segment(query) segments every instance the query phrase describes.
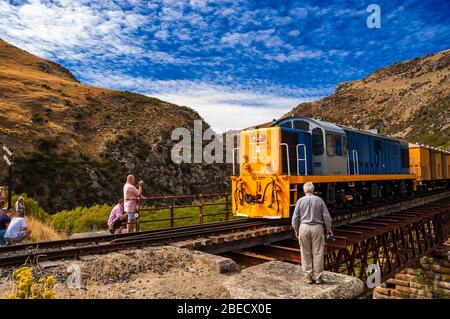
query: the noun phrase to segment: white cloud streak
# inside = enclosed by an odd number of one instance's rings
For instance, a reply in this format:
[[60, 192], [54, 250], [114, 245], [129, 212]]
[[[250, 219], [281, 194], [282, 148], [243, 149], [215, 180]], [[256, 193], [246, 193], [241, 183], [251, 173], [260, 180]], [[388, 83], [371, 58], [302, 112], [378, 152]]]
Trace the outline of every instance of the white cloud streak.
[[[94, 70], [89, 76], [95, 85], [103, 87], [117, 87], [117, 83], [121, 83], [119, 89], [138, 91], [144, 94], [177, 104], [190, 107], [197, 111], [216, 131], [221, 132], [231, 129], [239, 129], [267, 122], [286, 113], [301, 102], [319, 98], [329, 93], [332, 88], [314, 89], [285, 88], [273, 86], [265, 92], [251, 91], [245, 88], [237, 86], [213, 85], [201, 82], [196, 82], [184, 80], [153, 80], [142, 78], [135, 78], [124, 75], [102, 75]], [[285, 95], [277, 94], [284, 91]]]

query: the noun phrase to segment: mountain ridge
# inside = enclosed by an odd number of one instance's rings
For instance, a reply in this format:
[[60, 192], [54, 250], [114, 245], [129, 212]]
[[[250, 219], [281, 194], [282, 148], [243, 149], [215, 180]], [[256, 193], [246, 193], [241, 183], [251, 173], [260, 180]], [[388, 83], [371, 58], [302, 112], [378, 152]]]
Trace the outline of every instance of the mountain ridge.
[[404, 139], [410, 142], [417, 142], [439, 147], [450, 149], [450, 49], [402, 62], [398, 62], [380, 69], [359, 80], [339, 83], [335, 91], [332, 95], [316, 101], [301, 103], [283, 116], [301, 115], [319, 118], [328, 121], [365, 130], [375, 128], [380, 130], [382, 134]]
[[[209, 127], [196, 111], [184, 106], [180, 106], [154, 98], [130, 92], [100, 88], [80, 83], [70, 71], [57, 63], [39, 58], [0, 39], [0, 143], [4, 143], [14, 150], [16, 163], [14, 183], [16, 192], [24, 192], [40, 201], [50, 211], [73, 208], [78, 205], [87, 206], [92, 204], [116, 201], [121, 192], [121, 185], [126, 174], [131, 173], [147, 182], [146, 195], [152, 195], [200, 192], [202, 187], [209, 187], [208, 191], [222, 191], [225, 186], [225, 168], [218, 166], [197, 164], [187, 165], [177, 165], [171, 161], [171, 132], [178, 127], [193, 129], [193, 120], [203, 120], [205, 129]], [[6, 184], [6, 166], [3, 162], [0, 166], [0, 184]]]

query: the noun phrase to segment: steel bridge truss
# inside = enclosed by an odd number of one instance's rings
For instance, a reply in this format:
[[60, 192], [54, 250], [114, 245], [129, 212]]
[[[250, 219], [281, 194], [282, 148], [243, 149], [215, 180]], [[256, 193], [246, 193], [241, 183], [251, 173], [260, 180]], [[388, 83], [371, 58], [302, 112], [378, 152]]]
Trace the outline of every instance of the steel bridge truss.
[[450, 204], [443, 202], [429, 203], [424, 207], [410, 209], [396, 213], [378, 217], [348, 225], [339, 227], [334, 230], [335, 241], [327, 242], [327, 250], [325, 268], [330, 271], [343, 273], [360, 278], [365, 282], [370, 274], [367, 267], [372, 264], [378, 265], [378, 269], [381, 273], [381, 283], [392, 277], [397, 273], [407, 267], [411, 266], [423, 256], [432, 252], [445, 241], [450, 232]]

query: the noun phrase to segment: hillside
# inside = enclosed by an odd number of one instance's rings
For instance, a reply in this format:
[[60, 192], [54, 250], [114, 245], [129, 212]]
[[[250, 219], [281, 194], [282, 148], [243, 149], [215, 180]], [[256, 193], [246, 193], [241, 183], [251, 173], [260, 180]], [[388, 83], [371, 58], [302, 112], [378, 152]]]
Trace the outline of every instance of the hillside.
[[301, 115], [314, 117], [362, 129], [377, 128], [384, 134], [402, 138], [412, 142], [418, 142], [450, 149], [450, 49], [438, 53], [391, 65], [381, 69], [360, 80], [339, 84], [333, 95], [317, 101], [300, 104], [284, 116]]
[[[49, 210], [67, 209], [75, 206], [114, 201], [121, 196], [121, 188], [125, 174], [132, 172], [147, 183], [146, 195], [207, 191], [212, 192], [225, 189], [225, 171], [223, 167], [208, 165], [177, 165], [172, 163], [170, 153], [173, 144], [170, 139], [171, 131], [178, 126], [192, 129], [194, 119], [201, 119], [199, 115], [190, 108], [179, 106], [153, 98], [137, 94], [93, 87], [79, 83], [69, 70], [55, 63], [41, 59], [0, 40], [0, 143], [5, 143], [13, 149], [16, 155], [15, 192], [24, 192], [37, 199]], [[0, 165], [0, 185], [6, 182], [6, 168], [2, 161]]]

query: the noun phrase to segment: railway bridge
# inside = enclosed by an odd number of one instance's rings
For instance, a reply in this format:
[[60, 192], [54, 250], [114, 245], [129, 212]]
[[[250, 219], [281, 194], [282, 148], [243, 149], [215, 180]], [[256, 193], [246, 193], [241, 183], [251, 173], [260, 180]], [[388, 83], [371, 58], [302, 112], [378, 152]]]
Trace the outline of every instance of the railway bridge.
[[[163, 219], [140, 220], [139, 225], [156, 222], [167, 222], [170, 227], [162, 229], [121, 234], [90, 237], [0, 247], [0, 266], [7, 266], [73, 257], [148, 246], [169, 244], [231, 258], [245, 267], [261, 264], [271, 261], [281, 261], [296, 265], [300, 264], [300, 248], [291, 228], [289, 220], [237, 219], [231, 216], [229, 194], [202, 194], [200, 195], [156, 197], [142, 199], [140, 206], [140, 215], [157, 210], [166, 209], [168, 217]], [[386, 204], [343, 211], [333, 217], [334, 240], [326, 241], [326, 270], [356, 277], [366, 283], [370, 275], [369, 266], [373, 264], [378, 271], [382, 283], [387, 281], [403, 270], [416, 264], [423, 256], [427, 256], [440, 247], [450, 235], [450, 191], [440, 191], [424, 197], [404, 199]], [[187, 207], [198, 209], [198, 217], [178, 215], [179, 210]], [[189, 218], [198, 218], [198, 225], [176, 227], [177, 222]], [[208, 218], [223, 215], [224, 221], [208, 223]], [[215, 211], [211, 213], [211, 207], [216, 207]]]

